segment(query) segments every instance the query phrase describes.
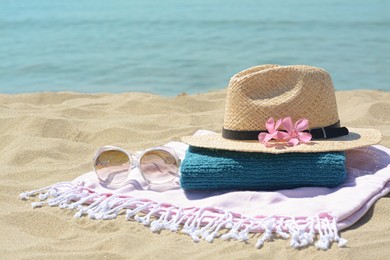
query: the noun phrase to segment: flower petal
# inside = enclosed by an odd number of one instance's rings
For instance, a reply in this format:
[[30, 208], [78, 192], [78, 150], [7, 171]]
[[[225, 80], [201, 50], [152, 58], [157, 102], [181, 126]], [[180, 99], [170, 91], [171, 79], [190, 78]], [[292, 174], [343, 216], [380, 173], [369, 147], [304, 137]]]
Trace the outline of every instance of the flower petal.
[[298, 138], [293, 138], [289, 140], [288, 143], [289, 144], [293, 146], [295, 146], [299, 144], [299, 142]]
[[283, 119], [282, 123], [284, 128], [288, 133], [292, 133], [294, 130], [294, 129], [291, 117], [287, 117]]
[[265, 132], [261, 132], [258, 136], [259, 141], [264, 144], [265, 144], [273, 138], [273, 136]]
[[266, 137], [267, 133], [263, 132], [261, 132], [258, 136], [258, 140], [262, 143], [264, 143], [264, 141]]
[[309, 133], [304, 132], [300, 132], [299, 134], [298, 132], [299, 138], [299, 140], [304, 143], [308, 143], [312, 138], [312, 135]]
[[277, 122], [275, 124], [274, 129], [277, 130], [280, 126], [282, 122], [282, 119], [281, 119], [277, 120]]
[[301, 132], [307, 129], [308, 129], [309, 123], [309, 121], [308, 120], [303, 118], [304, 119], [299, 119], [295, 124], [295, 128], [297, 132]]
[[279, 131], [278, 132], [275, 139], [277, 139], [279, 141], [287, 141], [291, 139], [291, 138], [290, 134], [285, 132]]
[[274, 124], [275, 126], [274, 120], [273, 118], [269, 118], [267, 121], [265, 126], [269, 133], [271, 133], [271, 134], [275, 132], [275, 129]]

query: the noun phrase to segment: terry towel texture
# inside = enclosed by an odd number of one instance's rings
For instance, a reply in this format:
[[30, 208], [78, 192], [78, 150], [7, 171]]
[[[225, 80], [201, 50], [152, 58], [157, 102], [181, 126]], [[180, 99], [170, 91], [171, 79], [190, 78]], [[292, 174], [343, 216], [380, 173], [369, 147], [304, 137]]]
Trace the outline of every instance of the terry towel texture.
[[[36, 196], [40, 199], [31, 203], [32, 207], [37, 208], [46, 205], [75, 210], [74, 218], [86, 216], [92, 219], [109, 220], [122, 216], [132, 221], [138, 221], [155, 232], [166, 230], [188, 234], [195, 241], [204, 240], [212, 243], [214, 239], [248, 241], [251, 233], [262, 233], [254, 246], [261, 248], [264, 242], [279, 238], [290, 238], [290, 245], [295, 248], [302, 248], [312, 244], [319, 249], [327, 250], [335, 241], [340, 247], [345, 246], [346, 241], [338, 236], [338, 231], [352, 225], [367, 212], [376, 200], [390, 192], [390, 150], [382, 146], [373, 146], [345, 151], [347, 178], [344, 183], [334, 188], [304, 187], [295, 189], [272, 191], [183, 191], [176, 182], [164, 187], [158, 185], [150, 187], [142, 178], [137, 167], [133, 169], [126, 184], [120, 188], [112, 190], [101, 185], [93, 171], [84, 174], [70, 182], [61, 182], [33, 191], [20, 193], [21, 200]], [[182, 160], [188, 146], [181, 143], [171, 143], [167, 145], [174, 149]], [[40, 214], [33, 215], [39, 218]]]
[[271, 190], [288, 189], [302, 187], [334, 187], [339, 185], [344, 182], [346, 178], [345, 159], [345, 152], [303, 153], [272, 154], [260, 153], [251, 153], [208, 149], [190, 146], [186, 153], [185, 158], [181, 166], [181, 187], [185, 190], [224, 190], [228, 189], [239, 190]]

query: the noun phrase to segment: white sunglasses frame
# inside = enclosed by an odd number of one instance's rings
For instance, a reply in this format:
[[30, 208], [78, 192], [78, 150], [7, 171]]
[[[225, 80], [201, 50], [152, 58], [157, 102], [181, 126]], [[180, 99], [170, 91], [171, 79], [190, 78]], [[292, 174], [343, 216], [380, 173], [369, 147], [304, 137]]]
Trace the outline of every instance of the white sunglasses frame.
[[[138, 171], [145, 182], [150, 185], [162, 185], [173, 182], [179, 176], [179, 172], [181, 161], [175, 151], [171, 147], [165, 146], [158, 146], [147, 149], [139, 155], [135, 153], [126, 151], [126, 150], [120, 147], [109, 145], [99, 147], [95, 154], [93, 158], [93, 165], [94, 171], [100, 183], [106, 183], [106, 181], [102, 180], [97, 173], [96, 168], [95, 169], [97, 159], [103, 152], [108, 151], [119, 151], [127, 155], [131, 164], [127, 173], [127, 176], [129, 176], [132, 170], [136, 167], [138, 167]], [[147, 179], [142, 171], [139, 166], [141, 162], [142, 157], [149, 152], [154, 151], [158, 151], [158, 150], [162, 151], [167, 152], [173, 157], [178, 168], [177, 172], [175, 172], [175, 177], [171, 180], [167, 182], [161, 183], [154, 183]], [[120, 185], [125, 183], [125, 181], [119, 183], [115, 183], [115, 185]]]

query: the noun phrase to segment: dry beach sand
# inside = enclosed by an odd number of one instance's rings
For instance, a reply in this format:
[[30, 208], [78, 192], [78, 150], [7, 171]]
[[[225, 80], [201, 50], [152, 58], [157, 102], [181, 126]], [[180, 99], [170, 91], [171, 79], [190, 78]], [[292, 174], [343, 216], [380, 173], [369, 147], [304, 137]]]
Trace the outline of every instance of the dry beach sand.
[[[388, 259], [390, 252], [390, 195], [378, 200], [361, 220], [350, 228], [341, 232], [341, 236], [349, 241], [347, 248], [338, 248], [335, 243], [329, 251], [318, 251], [313, 247], [297, 250], [290, 248], [288, 240], [279, 240], [267, 243], [261, 250], [255, 249], [256, 235], [247, 243], [215, 240], [212, 244], [202, 241], [195, 244], [188, 235], [166, 231], [153, 233], [141, 224], [133, 221], [127, 221], [123, 215], [114, 220], [108, 221], [91, 220], [87, 217], [73, 219], [73, 211], [47, 207], [33, 210], [29, 201], [18, 200], [20, 192], [39, 188], [61, 181], [68, 181], [92, 169], [92, 157], [98, 145], [115, 144], [131, 150], [142, 149], [161, 144], [191, 134], [199, 128], [220, 131], [223, 119], [225, 91], [216, 92], [196, 95], [181, 95], [171, 98], [139, 93], [108, 94], [48, 93], [9, 95], [0, 95], [0, 208], [0, 259], [192, 259], [256, 259], [260, 257], [278, 259]], [[384, 136], [381, 144], [390, 147], [390, 92], [360, 90], [336, 92], [342, 125], [358, 127], [378, 127]]]

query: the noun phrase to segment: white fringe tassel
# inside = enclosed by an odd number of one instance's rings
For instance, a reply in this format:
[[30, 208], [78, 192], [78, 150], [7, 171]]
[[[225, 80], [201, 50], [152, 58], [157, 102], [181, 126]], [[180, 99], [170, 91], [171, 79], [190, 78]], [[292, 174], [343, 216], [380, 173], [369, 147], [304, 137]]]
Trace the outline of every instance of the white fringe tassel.
[[[24, 192], [19, 195], [20, 199], [26, 200], [37, 195], [40, 201], [31, 203], [33, 209], [46, 205], [76, 210], [74, 217], [79, 218], [87, 215], [92, 219], [102, 220], [115, 219], [120, 212], [126, 209], [126, 220], [132, 219], [149, 227], [154, 233], [163, 230], [180, 231], [190, 236], [196, 243], [202, 239], [211, 243], [217, 237], [223, 240], [230, 240], [247, 241], [250, 233], [262, 233], [255, 246], [260, 249], [265, 243], [275, 238], [290, 239], [290, 245], [294, 248], [300, 248], [312, 245], [321, 250], [329, 249], [333, 241], [338, 243], [338, 247], [344, 247], [348, 241], [338, 236], [337, 222], [336, 218], [315, 216], [304, 219], [271, 216], [264, 218], [251, 218], [212, 208], [186, 208], [178, 207], [168, 204], [163, 204], [143, 199], [96, 193], [85, 188], [82, 183], [75, 185], [69, 182], [63, 182], [29, 192]], [[319, 240], [315, 241], [317, 232]]]

